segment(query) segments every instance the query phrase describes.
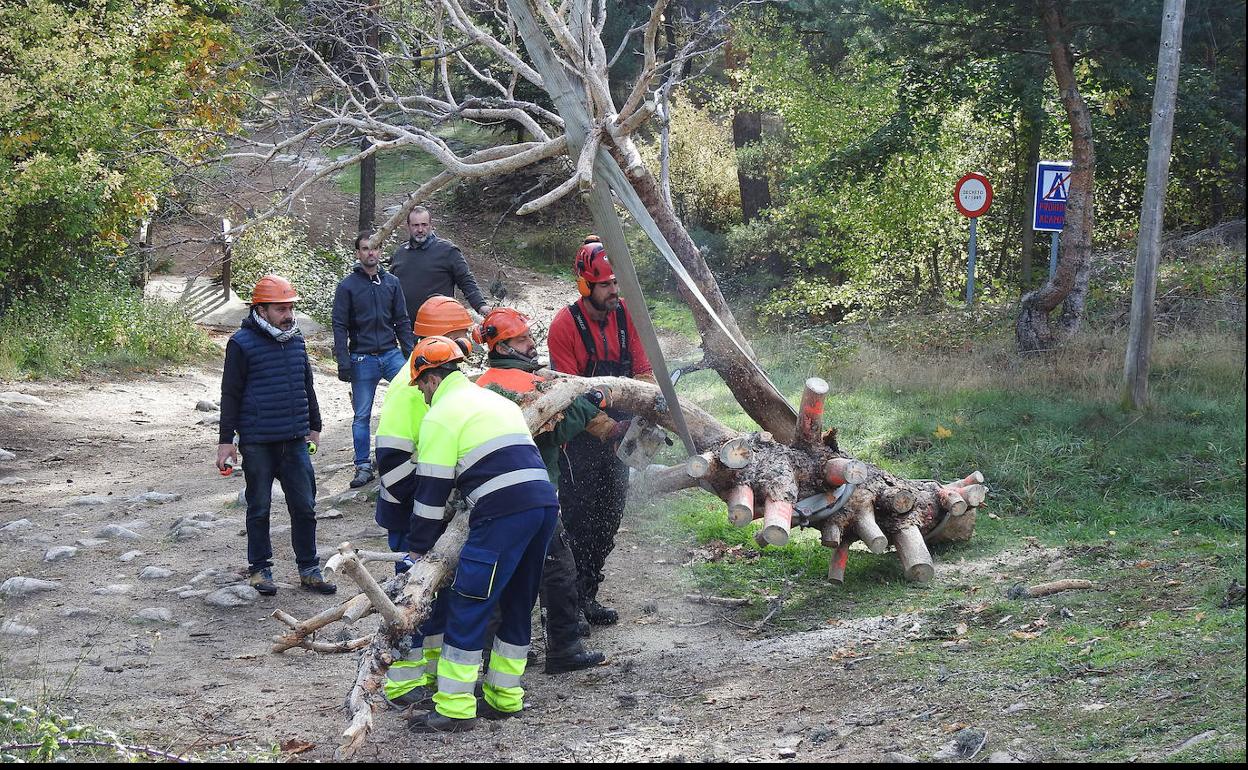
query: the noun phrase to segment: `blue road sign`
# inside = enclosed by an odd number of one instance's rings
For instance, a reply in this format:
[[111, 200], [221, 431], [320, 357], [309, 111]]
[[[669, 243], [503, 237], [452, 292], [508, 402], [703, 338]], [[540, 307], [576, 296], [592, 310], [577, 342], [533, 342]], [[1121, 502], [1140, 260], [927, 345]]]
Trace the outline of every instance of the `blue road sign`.
[[1064, 227], [1064, 217], [1070, 182], [1071, 162], [1040, 161], [1036, 167], [1036, 183], [1033, 213], [1033, 230], [1060, 232]]

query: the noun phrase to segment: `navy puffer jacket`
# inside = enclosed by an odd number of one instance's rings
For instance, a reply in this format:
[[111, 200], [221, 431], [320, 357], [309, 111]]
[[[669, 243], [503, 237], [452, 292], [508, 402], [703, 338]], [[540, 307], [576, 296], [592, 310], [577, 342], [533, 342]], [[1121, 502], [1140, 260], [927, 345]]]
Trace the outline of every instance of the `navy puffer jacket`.
[[279, 342], [259, 326], [249, 313], [227, 345], [225, 369], [222, 384], [220, 443], [229, 443], [237, 430], [240, 444], [278, 442], [305, 437], [311, 430], [321, 430], [321, 419], [312, 380], [312, 374], [303, 337], [298, 334], [286, 342]]

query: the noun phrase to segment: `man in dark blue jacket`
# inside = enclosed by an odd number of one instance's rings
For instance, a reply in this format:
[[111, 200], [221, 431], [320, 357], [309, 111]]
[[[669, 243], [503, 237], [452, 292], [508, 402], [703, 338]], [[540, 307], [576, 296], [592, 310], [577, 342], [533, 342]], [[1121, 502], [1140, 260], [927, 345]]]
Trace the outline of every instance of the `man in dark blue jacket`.
[[302, 587], [324, 594], [336, 593], [336, 587], [323, 579], [316, 548], [315, 479], [309, 455], [310, 446], [318, 442], [322, 423], [305, 345], [293, 316], [293, 303], [299, 299], [289, 281], [273, 274], [261, 278], [253, 289], [250, 312], [227, 344], [222, 384], [220, 424], [216, 466], [222, 473], [230, 473], [241, 451], [246, 460], [243, 470], [246, 482], [248, 558], [251, 584], [260, 594], [273, 595], [278, 591], [272, 575], [272, 548], [269, 525], [273, 479], [280, 481], [292, 521], [291, 537]]
[[369, 243], [373, 233], [365, 230], [355, 238], [355, 255], [358, 262], [351, 273], [339, 283], [336, 289], [332, 315], [334, 350], [339, 380], [350, 383], [354, 417], [352, 428], [356, 473], [350, 485], [356, 488], [374, 479], [370, 448], [370, 420], [377, 384], [383, 378], [389, 381], [402, 369], [416, 342], [401, 285], [398, 279], [380, 267], [380, 251]]

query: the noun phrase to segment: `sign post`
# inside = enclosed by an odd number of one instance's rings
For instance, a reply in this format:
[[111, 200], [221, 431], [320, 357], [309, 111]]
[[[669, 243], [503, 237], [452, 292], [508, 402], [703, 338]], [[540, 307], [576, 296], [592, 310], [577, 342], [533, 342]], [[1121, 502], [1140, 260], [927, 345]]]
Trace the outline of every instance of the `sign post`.
[[1064, 218], [1070, 183], [1071, 163], [1058, 161], [1040, 161], [1036, 167], [1036, 184], [1033, 211], [1033, 230], [1052, 232], [1050, 253], [1049, 280], [1053, 280], [1056, 270], [1060, 234], [1064, 227]]
[[993, 191], [987, 177], [982, 174], [971, 172], [962, 177], [955, 186], [955, 204], [959, 212], [970, 219], [969, 254], [968, 258], [966, 300], [968, 307], [973, 303], [976, 250], [977, 226], [977, 218], [987, 212], [991, 206]]

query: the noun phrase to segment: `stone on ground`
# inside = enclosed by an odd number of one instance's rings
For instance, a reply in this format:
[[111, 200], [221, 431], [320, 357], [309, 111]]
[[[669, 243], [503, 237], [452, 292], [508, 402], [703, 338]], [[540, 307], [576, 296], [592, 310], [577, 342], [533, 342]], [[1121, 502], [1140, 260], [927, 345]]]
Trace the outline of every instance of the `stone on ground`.
[[24, 576], [15, 576], [4, 581], [0, 586], [0, 595], [16, 598], [40, 592], [55, 590], [61, 588], [61, 583]]

